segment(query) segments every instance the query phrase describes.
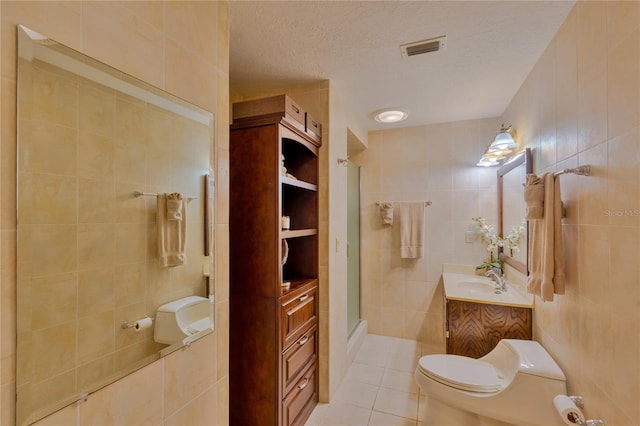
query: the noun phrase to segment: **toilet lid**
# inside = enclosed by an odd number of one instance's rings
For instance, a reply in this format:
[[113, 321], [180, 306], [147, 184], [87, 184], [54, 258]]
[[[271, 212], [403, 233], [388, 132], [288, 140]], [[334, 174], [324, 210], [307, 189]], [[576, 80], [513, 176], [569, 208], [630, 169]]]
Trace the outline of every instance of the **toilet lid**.
[[444, 354], [423, 356], [419, 361], [419, 368], [422, 373], [434, 380], [457, 389], [473, 392], [495, 392], [501, 390], [500, 379], [493, 365], [480, 360], [456, 355]]

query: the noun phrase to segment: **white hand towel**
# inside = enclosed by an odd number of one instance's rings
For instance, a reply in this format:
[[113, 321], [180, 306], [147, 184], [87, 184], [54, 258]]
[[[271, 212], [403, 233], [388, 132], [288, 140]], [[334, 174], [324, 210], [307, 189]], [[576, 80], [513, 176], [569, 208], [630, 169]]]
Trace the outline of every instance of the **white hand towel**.
[[157, 251], [159, 262], [162, 267], [176, 266], [186, 264], [186, 226], [185, 203], [181, 203], [180, 212], [182, 220], [169, 220], [167, 216], [167, 199], [170, 194], [158, 194], [157, 199]]
[[414, 202], [410, 203], [400, 203], [400, 221], [401, 243], [401, 258], [419, 259], [424, 257], [424, 220], [425, 206], [424, 202]]

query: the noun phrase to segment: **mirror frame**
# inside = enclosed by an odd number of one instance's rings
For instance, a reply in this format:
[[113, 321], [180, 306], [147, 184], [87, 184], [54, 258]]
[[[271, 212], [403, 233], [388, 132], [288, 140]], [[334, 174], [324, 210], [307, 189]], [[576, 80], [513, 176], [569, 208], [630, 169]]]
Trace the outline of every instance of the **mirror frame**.
[[[509, 161], [501, 166], [497, 171], [498, 212], [498, 233], [501, 238], [504, 234], [503, 211], [503, 180], [504, 176], [524, 163], [526, 175], [533, 173], [533, 168], [532, 157], [530, 148], [525, 148], [525, 150], [515, 156]], [[505, 253], [503, 247], [498, 247], [498, 255], [499, 259], [525, 275], [528, 275], [528, 248], [529, 226], [527, 221], [526, 232], [527, 240], [527, 263], [522, 262]]]

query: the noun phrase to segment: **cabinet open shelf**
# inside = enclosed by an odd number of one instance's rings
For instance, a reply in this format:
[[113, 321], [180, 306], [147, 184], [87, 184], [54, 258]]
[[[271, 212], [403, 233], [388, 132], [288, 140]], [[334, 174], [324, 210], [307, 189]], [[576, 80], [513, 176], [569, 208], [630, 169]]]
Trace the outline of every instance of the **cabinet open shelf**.
[[319, 234], [317, 229], [301, 229], [299, 230], [285, 230], [281, 231], [281, 237], [284, 239], [302, 237], [315, 235]]
[[282, 175], [281, 180], [284, 185], [287, 185], [311, 191], [317, 191], [317, 185], [309, 183], [304, 181], [283, 176]]

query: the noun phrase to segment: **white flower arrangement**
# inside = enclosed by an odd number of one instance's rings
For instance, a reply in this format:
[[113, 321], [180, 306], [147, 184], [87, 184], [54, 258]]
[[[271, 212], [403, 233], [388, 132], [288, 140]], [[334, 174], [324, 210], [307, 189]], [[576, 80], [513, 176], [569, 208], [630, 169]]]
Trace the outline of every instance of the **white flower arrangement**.
[[513, 255], [513, 251], [518, 252], [520, 251], [519, 244], [521, 235], [525, 232], [526, 228], [526, 221], [523, 219], [519, 225], [511, 225], [511, 231], [509, 234], [502, 238], [502, 247], [510, 249], [510, 254]]
[[502, 264], [497, 255], [497, 247], [509, 248], [511, 256], [514, 251], [519, 252], [520, 237], [526, 229], [525, 223], [525, 219], [518, 225], [511, 226], [511, 232], [503, 238], [496, 234], [495, 228], [491, 225], [487, 225], [485, 217], [475, 217], [471, 219], [476, 222], [478, 226], [478, 232], [482, 235], [483, 239], [486, 244], [486, 249], [489, 253], [489, 257], [483, 261], [483, 263], [476, 269], [493, 268], [498, 268], [502, 269]]

